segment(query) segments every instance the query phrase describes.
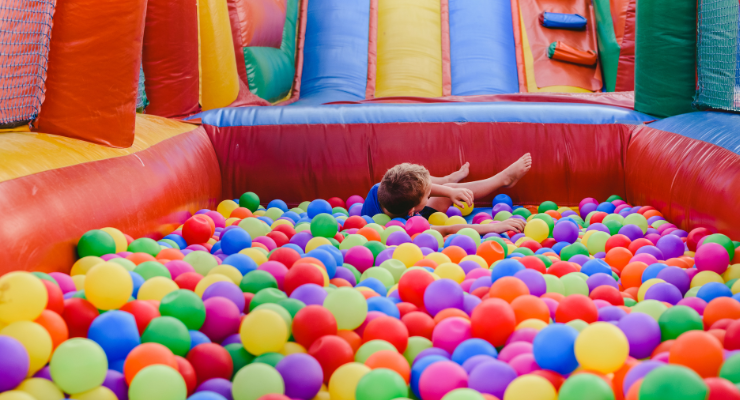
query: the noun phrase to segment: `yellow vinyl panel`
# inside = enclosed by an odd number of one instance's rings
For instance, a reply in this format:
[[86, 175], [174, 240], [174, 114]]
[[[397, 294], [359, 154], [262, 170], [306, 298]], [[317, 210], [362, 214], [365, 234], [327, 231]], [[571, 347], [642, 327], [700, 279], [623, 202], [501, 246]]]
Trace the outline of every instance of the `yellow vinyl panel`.
[[226, 0], [198, 0], [200, 36], [200, 51], [202, 92], [201, 105], [203, 110], [225, 107], [232, 103], [237, 98], [239, 90], [239, 81], [228, 9]]
[[403, 96], [442, 97], [442, 57], [440, 0], [379, 0], [378, 5], [377, 71], [375, 97]]

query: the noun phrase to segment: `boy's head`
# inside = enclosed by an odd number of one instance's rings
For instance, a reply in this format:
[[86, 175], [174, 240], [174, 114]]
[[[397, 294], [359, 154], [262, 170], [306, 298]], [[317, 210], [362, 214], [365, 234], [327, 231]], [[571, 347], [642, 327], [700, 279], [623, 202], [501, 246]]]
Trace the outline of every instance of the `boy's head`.
[[381, 206], [389, 213], [396, 217], [403, 217], [421, 211], [426, 205], [431, 189], [431, 178], [430, 174], [426, 168], [420, 165], [404, 163], [395, 166], [386, 172], [381, 182], [378, 192], [378, 200]]

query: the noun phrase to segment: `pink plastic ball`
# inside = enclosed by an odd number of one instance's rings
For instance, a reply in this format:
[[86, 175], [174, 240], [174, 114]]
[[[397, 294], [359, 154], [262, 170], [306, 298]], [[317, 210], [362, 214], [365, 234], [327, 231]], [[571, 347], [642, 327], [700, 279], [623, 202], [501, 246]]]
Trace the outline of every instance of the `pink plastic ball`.
[[69, 275], [59, 272], [51, 272], [49, 275], [56, 280], [59, 286], [63, 293], [74, 292], [77, 290], [73, 280]]
[[526, 353], [518, 356], [513, 359], [508, 364], [516, 371], [519, 376], [533, 372], [537, 370], [541, 369], [537, 364], [534, 357], [532, 353]]
[[436, 325], [433, 331], [432, 338], [432, 342], [434, 347], [440, 348], [450, 353], [453, 353], [456, 347], [462, 342], [472, 337], [471, 332], [471, 326], [470, 321], [460, 317], [453, 317], [445, 319]]
[[347, 199], [346, 203], [346, 207], [349, 208], [353, 205], [356, 204], [360, 204], [364, 203], [364, 198], [358, 195], [352, 195]]
[[261, 243], [267, 247], [268, 251], [271, 251], [278, 247], [277, 246], [275, 242], [272, 238], [265, 236], [260, 236], [262, 237], [253, 238], [252, 241], [257, 243]]
[[418, 216], [414, 216], [409, 219], [406, 223], [405, 229], [409, 236], [413, 236], [414, 234], [421, 233], [429, 229], [430, 229], [430, 225], [428, 221], [424, 217]]
[[184, 261], [180, 260], [174, 260], [165, 264], [165, 266], [171, 274], [173, 280], [175, 279], [180, 275], [187, 272], [195, 272], [195, 269], [188, 263]]
[[519, 341], [506, 345], [501, 351], [498, 357], [499, 360], [508, 363], [512, 360], [520, 355], [524, 354], [528, 354], [532, 353], [533, 346], [532, 343], [524, 341]]
[[460, 388], [467, 388], [468, 382], [468, 376], [465, 370], [459, 365], [451, 361], [441, 361], [432, 364], [425, 369], [420, 378], [419, 383], [419, 390], [422, 400], [441, 400], [445, 395], [453, 390]]
[[356, 246], [349, 249], [346, 254], [344, 258], [344, 262], [349, 264], [353, 266], [361, 273], [373, 266], [374, 259], [373, 254], [369, 249], [363, 246]]
[[285, 277], [289, 269], [282, 263], [278, 261], [267, 261], [260, 265], [257, 269], [270, 273], [276, 280], [280, 290], [283, 290], [283, 286]]
[[695, 265], [697, 270], [702, 271], [712, 271], [721, 274], [728, 268], [729, 262], [729, 256], [727, 250], [722, 245], [715, 243], [705, 243], [698, 248], [695, 254]]
[[212, 219], [216, 227], [224, 228], [225, 226], [225, 219], [221, 214], [216, 211], [210, 211], [204, 214], [206, 215]]
[[223, 297], [213, 297], [204, 301], [206, 312], [206, 319], [200, 331], [210, 338], [214, 342], [220, 342], [230, 335], [238, 332], [240, 323], [240, 312], [235, 304], [231, 301]]

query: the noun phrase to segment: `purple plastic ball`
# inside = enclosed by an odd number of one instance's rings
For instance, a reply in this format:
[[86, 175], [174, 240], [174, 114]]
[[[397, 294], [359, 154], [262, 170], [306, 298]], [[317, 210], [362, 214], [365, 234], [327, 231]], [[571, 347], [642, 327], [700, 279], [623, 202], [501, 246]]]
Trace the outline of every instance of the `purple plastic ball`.
[[505, 211], [511, 213], [512, 209], [508, 204], [504, 203], [498, 203], [493, 206], [493, 207], [491, 212], [493, 216], [502, 211]]
[[672, 235], [667, 235], [660, 238], [657, 243], [656, 246], [663, 254], [666, 259], [674, 258], [682, 256], [684, 253], [684, 244], [680, 237]]
[[458, 264], [463, 270], [463, 271], [466, 275], [471, 271], [475, 269], [480, 269], [481, 265], [474, 261], [470, 260], [464, 260], [466, 261], [462, 261]]
[[203, 301], [215, 297], [222, 297], [227, 299], [233, 303], [241, 313], [243, 312], [245, 305], [245, 299], [243, 293], [239, 287], [232, 282], [220, 281], [222, 282], [216, 282], [212, 284], [203, 292], [202, 299]]
[[576, 263], [582, 266], [591, 259], [587, 256], [581, 254], [577, 254], [569, 259], [570, 260], [567, 261]]
[[442, 356], [450, 360], [451, 356], [446, 350], [440, 348], [432, 347], [421, 351], [414, 359], [414, 363], [419, 360], [425, 357], [433, 355], [437, 355]]
[[490, 276], [484, 276], [477, 278], [473, 283], [469, 289], [471, 293], [475, 290], [481, 287], [489, 287], [489, 289], [492, 284], [492, 281]]
[[0, 358], [0, 392], [13, 389], [21, 383], [25, 379], [29, 369], [30, 363], [30, 359], [27, 351], [20, 341], [8, 336], [0, 336], [0, 354], [3, 354]]
[[587, 203], [579, 207], [580, 216], [585, 219], [588, 215], [590, 213], [597, 210], [598, 204], [591, 203]]
[[327, 294], [326, 290], [322, 287], [316, 284], [311, 283], [307, 283], [302, 285], [297, 288], [291, 293], [290, 298], [302, 301], [305, 305], [319, 305], [323, 306], [324, 300], [326, 298]]
[[463, 235], [456, 235], [449, 244], [452, 246], [457, 246], [463, 249], [469, 255], [475, 255], [477, 250], [475, 241], [471, 238], [467, 236]]
[[275, 367], [282, 377], [285, 385], [285, 395], [293, 399], [312, 399], [319, 391], [321, 387], [323, 379], [323, 374], [321, 366], [313, 357], [307, 354], [299, 353], [294, 353], [283, 358]]
[[469, 358], [463, 362], [462, 367], [469, 375], [473, 369], [482, 363], [493, 360], [497, 360], [495, 358], [489, 355], [485, 354], [479, 354]]
[[625, 224], [618, 232], [618, 233], [628, 237], [629, 239], [633, 241], [637, 239], [642, 238], [644, 234], [642, 230], [639, 226], [632, 224]]
[[675, 305], [683, 298], [680, 290], [673, 285], [669, 283], [659, 282], [650, 287], [646, 292], [644, 296], [645, 300], [657, 300], [662, 302], [666, 302], [670, 304]]
[[500, 399], [504, 399], [504, 393], [509, 385], [518, 375], [516, 371], [508, 364], [502, 361], [496, 360], [491, 360], [477, 365], [470, 373], [468, 380], [468, 387], [482, 393], [493, 395]]
[[240, 319], [240, 312], [233, 302], [223, 297], [213, 297], [204, 301], [206, 312], [206, 318], [204, 323], [200, 330], [214, 342], [220, 342], [230, 335], [239, 331]]
[[424, 292], [424, 305], [427, 311], [430, 315], [434, 316], [444, 309], [451, 308], [464, 309], [464, 292], [458, 283], [449, 279], [440, 279], [428, 285]]
[[375, 260], [375, 266], [379, 266], [380, 265], [385, 261], [392, 258], [393, 252], [394, 252], [396, 247], [395, 246], [387, 248], [379, 253]]
[[302, 231], [297, 233], [291, 237], [289, 243], [295, 244], [305, 251], [306, 245], [313, 237], [309, 231]]
[[658, 260], [665, 260], [666, 258], [662, 252], [661, 250], [654, 246], [643, 246], [636, 251], [635, 255], [644, 254], [649, 254], [656, 258]]
[[340, 267], [336, 269], [335, 278], [341, 278], [345, 280], [351, 284], [353, 286], [355, 286], [357, 282], [356, 283], [356, 278], [354, 274], [348, 269], [346, 268]]
[[209, 391], [219, 394], [228, 400], [232, 400], [232, 383], [228, 380], [221, 378], [213, 378], [203, 382], [197, 387], [196, 392]]
[[628, 314], [620, 308], [616, 306], [606, 306], [598, 309], [598, 321], [618, 321]]
[[109, 389], [114, 393], [119, 400], [128, 400], [128, 386], [125, 379], [124, 375], [120, 372], [113, 370], [108, 369], [105, 379], [101, 386], [107, 387]]
[[619, 288], [617, 283], [612, 276], [605, 273], [600, 272], [592, 275], [587, 278], [586, 282], [589, 289], [589, 292], [593, 291], [597, 287], [605, 285], [614, 287], [615, 289]]
[[690, 288], [690, 284], [691, 280], [684, 270], [681, 267], [670, 266], [665, 268], [658, 272], [657, 278], [664, 280], [666, 282], [671, 284], [677, 288], [682, 295], [686, 293]]
[[577, 225], [569, 221], [562, 221], [554, 225], [553, 232], [553, 237], [556, 241], [561, 242], [574, 243], [578, 238], [579, 229]]
[[610, 234], [610, 232], [609, 228], [605, 225], [601, 223], [592, 223], [587, 229], [587, 231], [599, 231], [604, 232], [608, 234]]
[[635, 358], [640, 359], [650, 356], [653, 351], [661, 342], [661, 331], [657, 321], [647, 314], [641, 313], [632, 313], [622, 318], [618, 323], [617, 326], [625, 335], [629, 343], [630, 355]]
[[414, 238], [413, 241], [414, 244], [421, 248], [428, 248], [436, 252], [439, 248], [439, 243], [436, 237], [431, 234], [427, 233], [421, 233]]
[[236, 333], [231, 335], [230, 335], [221, 342], [221, 346], [225, 346], [229, 344], [233, 344], [236, 343], [241, 344], [241, 339], [240, 334]]
[[453, 206], [450, 206], [446, 212], [446, 213], [448, 217], [457, 216], [461, 216], [462, 218], [462, 211], [457, 208]]
[[404, 231], [398, 231], [392, 233], [388, 236], [386, 241], [386, 245], [391, 246], [397, 246], [406, 243], [411, 243], [412, 241], [409, 235]]
[[538, 297], [546, 293], [547, 289], [546, 281], [541, 273], [535, 270], [531, 269], [526, 269], [518, 271], [513, 276], [524, 282], [531, 294]]
[[658, 361], [647, 361], [640, 363], [632, 368], [625, 376], [623, 383], [623, 387], [624, 393], [628, 392], [632, 385], [640, 379], [644, 378], [649, 372], [659, 367], [666, 365], [665, 363]]
[[482, 300], [476, 296], [469, 294], [464, 294], [463, 299], [463, 309], [468, 315], [472, 315], [472, 313], [476, 306], [482, 302]]

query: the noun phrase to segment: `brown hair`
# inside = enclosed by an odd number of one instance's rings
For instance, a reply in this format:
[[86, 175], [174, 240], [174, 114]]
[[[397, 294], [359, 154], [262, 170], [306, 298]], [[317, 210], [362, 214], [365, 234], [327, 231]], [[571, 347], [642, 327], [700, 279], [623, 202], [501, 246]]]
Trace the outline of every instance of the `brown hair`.
[[393, 167], [386, 172], [381, 182], [378, 192], [378, 200], [381, 206], [388, 212], [396, 216], [403, 216], [407, 215], [409, 211], [420, 203], [431, 183], [430, 174], [426, 168], [420, 165], [407, 163], [403, 163]]

